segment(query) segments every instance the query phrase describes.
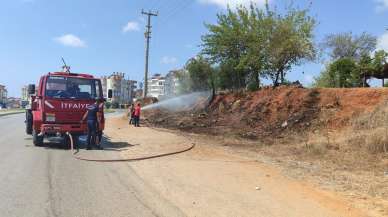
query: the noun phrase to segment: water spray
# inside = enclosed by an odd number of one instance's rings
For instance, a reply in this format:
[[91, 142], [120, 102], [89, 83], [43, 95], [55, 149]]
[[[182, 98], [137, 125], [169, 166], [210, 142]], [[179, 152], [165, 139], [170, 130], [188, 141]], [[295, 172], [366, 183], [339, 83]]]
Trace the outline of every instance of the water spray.
[[169, 99], [153, 104], [143, 107], [142, 111], [143, 110], [158, 109], [164, 109], [172, 111], [191, 110], [192, 108], [200, 103], [204, 103], [206, 104], [210, 101], [211, 97], [211, 92], [207, 91], [203, 91], [205, 92], [196, 92], [184, 95], [183, 95]]

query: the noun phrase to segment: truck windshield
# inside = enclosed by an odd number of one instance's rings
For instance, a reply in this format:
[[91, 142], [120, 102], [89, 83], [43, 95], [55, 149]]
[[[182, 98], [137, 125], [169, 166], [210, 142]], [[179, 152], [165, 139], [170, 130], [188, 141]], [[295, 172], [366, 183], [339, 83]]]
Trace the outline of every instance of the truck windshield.
[[74, 78], [66, 77], [54, 76], [50, 76], [47, 81], [45, 93], [47, 97], [64, 99], [92, 99], [101, 98], [100, 85], [100, 81], [91, 79]]

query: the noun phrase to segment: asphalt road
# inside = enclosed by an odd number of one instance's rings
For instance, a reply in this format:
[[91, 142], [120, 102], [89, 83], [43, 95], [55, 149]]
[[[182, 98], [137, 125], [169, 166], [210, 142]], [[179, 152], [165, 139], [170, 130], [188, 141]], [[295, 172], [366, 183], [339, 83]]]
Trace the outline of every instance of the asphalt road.
[[[34, 147], [30, 136], [24, 134], [24, 114], [0, 117], [0, 216], [13, 217], [41, 217], [48, 216], [85, 217], [127, 217], [134, 216], [139, 217], [146, 216], [184, 216], [180, 210], [162, 197], [134, 172], [129, 163], [97, 163], [80, 161], [73, 158], [69, 150], [62, 149], [56, 144], [52, 143], [42, 147]], [[81, 150], [81, 154], [101, 158], [119, 158], [118, 153], [114, 151], [96, 151], [88, 152]]]

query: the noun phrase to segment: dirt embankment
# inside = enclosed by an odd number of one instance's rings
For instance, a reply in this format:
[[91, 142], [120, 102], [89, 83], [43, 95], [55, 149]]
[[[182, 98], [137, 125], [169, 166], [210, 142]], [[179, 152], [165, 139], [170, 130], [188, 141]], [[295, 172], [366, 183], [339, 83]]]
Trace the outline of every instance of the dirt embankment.
[[243, 148], [253, 153], [260, 153], [273, 158], [295, 172], [289, 175], [299, 178], [313, 178], [322, 185], [329, 188], [343, 191], [357, 199], [369, 200], [370, 204], [384, 210], [388, 205], [388, 103], [388, 89], [308, 89], [293, 87], [281, 87], [276, 89], [268, 88], [255, 92], [239, 94], [226, 94], [218, 95], [208, 109], [176, 112], [154, 110], [146, 112], [146, 122], [153, 126], [175, 129], [209, 135], [223, 140], [225, 145]]
[[171, 112], [159, 110], [154, 110], [151, 112], [147, 112], [148, 120], [151, 124], [172, 128], [215, 134], [231, 133], [243, 137], [254, 139], [272, 138], [285, 136], [291, 132], [304, 132], [307, 130], [313, 130], [317, 128], [327, 127], [332, 130], [338, 130], [349, 125], [351, 120], [363, 113], [372, 111], [388, 97], [388, 90], [380, 89], [308, 89], [292, 87], [281, 87], [276, 89], [268, 88], [256, 92], [237, 94], [225, 94], [217, 96], [207, 111], [198, 110], [194, 111]]

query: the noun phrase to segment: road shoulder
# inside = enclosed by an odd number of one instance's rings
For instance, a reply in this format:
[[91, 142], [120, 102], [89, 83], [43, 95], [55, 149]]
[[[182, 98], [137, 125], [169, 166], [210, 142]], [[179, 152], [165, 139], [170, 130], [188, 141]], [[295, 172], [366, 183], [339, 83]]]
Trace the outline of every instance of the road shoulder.
[[129, 127], [122, 119], [110, 119], [108, 125], [115, 126], [114, 129], [107, 129], [106, 133], [117, 144], [124, 141], [132, 145], [120, 153], [125, 157], [136, 157], [140, 155], [160, 154], [161, 152], [172, 151], [185, 148], [192, 143], [196, 143], [196, 148], [189, 152], [179, 155], [145, 161], [134, 162], [129, 164], [141, 178], [145, 180], [165, 198], [177, 206], [188, 216], [367, 216], [352, 205], [345, 199], [333, 192], [321, 190], [307, 182], [297, 181], [283, 176], [279, 170], [256, 159], [235, 154], [211, 140], [204, 140], [189, 134], [179, 135], [170, 131], [147, 128], [137, 128]]

